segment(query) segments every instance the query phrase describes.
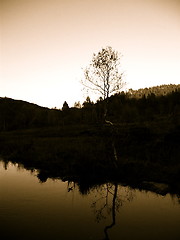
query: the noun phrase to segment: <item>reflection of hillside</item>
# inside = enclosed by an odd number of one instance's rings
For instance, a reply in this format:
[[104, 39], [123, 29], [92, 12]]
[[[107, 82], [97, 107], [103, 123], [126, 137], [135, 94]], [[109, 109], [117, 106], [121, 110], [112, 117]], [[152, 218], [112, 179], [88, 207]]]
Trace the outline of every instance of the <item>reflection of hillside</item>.
[[[116, 131], [115, 142], [118, 157], [117, 168], [112, 163], [113, 151], [111, 141], [111, 136], [107, 127], [99, 129], [93, 128], [85, 132], [85, 130], [79, 131], [77, 129], [69, 128], [70, 135], [63, 133], [60, 129], [48, 130], [43, 131], [39, 130], [19, 132], [14, 132], [4, 133], [0, 135], [0, 154], [5, 161], [9, 161], [21, 163], [27, 168], [34, 168], [39, 169], [39, 180], [44, 181], [50, 177], [59, 178], [70, 181], [74, 181], [78, 183], [82, 191], [88, 191], [87, 186], [99, 183], [103, 183], [111, 181], [121, 182], [125, 182], [136, 186], [143, 182], [158, 182], [167, 184], [171, 187], [168, 191], [176, 192], [179, 191], [179, 178], [180, 174], [179, 161], [180, 156], [179, 141], [179, 129], [177, 128], [170, 132], [156, 133], [152, 129], [141, 126], [137, 128], [133, 127], [123, 128], [117, 127]], [[149, 188], [149, 184], [144, 185]]]

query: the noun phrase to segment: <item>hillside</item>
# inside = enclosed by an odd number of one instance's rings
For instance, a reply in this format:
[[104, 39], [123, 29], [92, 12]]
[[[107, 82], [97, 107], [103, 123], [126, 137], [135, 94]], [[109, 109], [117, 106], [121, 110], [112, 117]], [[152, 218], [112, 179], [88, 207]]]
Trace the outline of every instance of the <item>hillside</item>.
[[[139, 124], [137, 125], [145, 124], [152, 125], [155, 123], [161, 126], [165, 123], [165, 127], [171, 127], [180, 125], [180, 85], [163, 85], [157, 87], [134, 90], [130, 90], [126, 93], [122, 92], [111, 96], [108, 100], [108, 106], [107, 119], [116, 124]], [[100, 98], [95, 104], [88, 97], [81, 107], [74, 107], [70, 108], [68, 107], [61, 110], [44, 108], [34, 104], [19, 100], [15, 100], [8, 98], [0, 98], [0, 131], [34, 128], [47, 127], [56, 127], [74, 125], [101, 125], [104, 121], [104, 106], [105, 102]]]
[[178, 91], [176, 90], [180, 89], [180, 84], [177, 85], [175, 84], [164, 85], [166, 84], [158, 86], [157, 86], [146, 88], [141, 88], [137, 90], [129, 89], [128, 93], [131, 98], [137, 98], [148, 97], [148, 95], [152, 95], [152, 94], [156, 96], [156, 97], [159, 96], [164, 96], [172, 93], [173, 92]]
[[60, 114], [61, 112], [57, 110], [51, 110], [47, 108], [41, 107], [35, 104], [30, 103], [20, 100], [14, 100], [10, 98], [0, 98], [0, 130], [8, 130], [21, 129], [37, 127], [49, 126], [54, 125], [58, 123], [58, 119], [60, 119]]

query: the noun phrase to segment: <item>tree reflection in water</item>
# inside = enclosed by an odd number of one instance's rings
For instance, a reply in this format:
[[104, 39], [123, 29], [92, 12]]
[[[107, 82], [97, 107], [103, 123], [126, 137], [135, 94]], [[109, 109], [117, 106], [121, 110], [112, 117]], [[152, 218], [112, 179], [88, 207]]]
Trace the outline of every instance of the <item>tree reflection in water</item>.
[[[108, 184], [104, 184], [90, 187], [90, 186], [81, 185], [77, 184], [80, 192], [82, 193], [80, 194], [86, 195], [91, 192], [95, 192], [95, 198], [91, 205], [91, 209], [92, 208], [95, 215], [96, 222], [98, 223], [102, 220], [107, 218], [109, 215], [111, 220], [110, 224], [104, 227], [104, 232], [105, 238], [104, 236], [103, 240], [110, 240], [108, 231], [116, 224], [116, 213], [119, 212], [120, 207], [126, 202], [129, 202], [133, 200], [134, 196], [134, 191], [128, 187], [123, 187], [119, 185], [117, 184], [119, 183], [106, 183]], [[67, 188], [68, 192], [72, 191], [75, 189], [76, 185], [74, 182], [68, 182]]]
[[101, 189], [97, 189], [98, 192], [101, 191], [100, 194], [102, 196], [92, 203], [92, 208], [94, 208], [94, 214], [95, 212], [97, 222], [101, 221], [103, 219], [107, 218], [108, 215], [112, 216], [111, 217], [111, 222], [109, 225], [105, 226], [104, 230], [105, 238], [102, 240], [108, 240], [110, 239], [108, 233], [109, 229], [111, 229], [116, 223], [116, 212], [119, 212], [119, 209], [125, 202], [134, 200], [133, 199], [133, 191], [127, 188], [126, 187], [122, 193], [120, 190], [120, 185], [119, 187], [117, 183], [111, 184], [113, 183], [109, 183], [102, 186]]
[[116, 202], [118, 189], [118, 185], [117, 184], [113, 185], [115, 186], [114, 191], [112, 203], [112, 223], [109, 225], [105, 227], [104, 231], [105, 235], [105, 239], [109, 240], [107, 239], [109, 239], [108, 233], [108, 229], [112, 228], [115, 224], [116, 222]]

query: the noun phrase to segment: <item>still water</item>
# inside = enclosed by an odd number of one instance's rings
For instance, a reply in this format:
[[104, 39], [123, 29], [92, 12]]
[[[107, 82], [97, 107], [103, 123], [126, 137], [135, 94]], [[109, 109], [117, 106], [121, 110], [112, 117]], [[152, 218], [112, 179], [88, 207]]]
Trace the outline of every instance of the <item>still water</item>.
[[37, 177], [37, 171], [31, 172], [10, 163], [5, 168], [2, 160], [0, 163], [0, 239], [14, 239], [25, 240], [32, 239], [37, 240], [41, 239], [66, 240], [76, 239], [99, 240], [117, 240], [121, 239], [123, 240], [136, 239], [141, 240], [167, 239], [176, 240], [180, 239], [180, 205], [177, 198], [169, 195], [163, 196], [154, 193], [130, 188], [126, 186], [107, 184], [95, 187], [87, 194], [80, 193], [77, 185], [59, 180], [48, 179], [45, 183], [41, 183]]

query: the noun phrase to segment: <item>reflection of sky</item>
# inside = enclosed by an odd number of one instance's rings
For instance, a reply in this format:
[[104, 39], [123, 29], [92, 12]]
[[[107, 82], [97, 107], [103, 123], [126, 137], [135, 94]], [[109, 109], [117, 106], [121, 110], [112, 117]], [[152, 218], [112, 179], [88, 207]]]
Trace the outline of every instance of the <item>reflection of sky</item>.
[[[107, 195], [106, 186], [99, 189], [95, 189], [87, 195], [80, 194], [77, 187], [68, 193], [67, 182], [48, 180], [44, 183], [39, 183], [38, 179], [32, 174], [24, 169], [18, 170], [13, 164], [9, 164], [7, 170], [4, 170], [2, 162], [0, 162], [0, 213], [1, 235], [2, 239], [10, 238], [11, 239], [74, 239], [103, 239], [103, 234], [104, 227], [112, 223], [111, 211], [105, 211], [107, 219], [102, 219], [98, 224], [96, 221], [96, 213], [91, 206], [94, 201], [98, 202], [97, 210], [103, 207], [106, 202], [105, 196]], [[123, 200], [121, 205], [116, 213], [116, 224], [108, 231], [110, 239], [137, 239], [141, 240], [148, 239], [177, 239], [179, 232], [180, 209], [178, 204], [174, 204], [170, 196], [160, 196], [154, 193], [135, 190], [119, 185], [118, 190], [117, 199]], [[112, 207], [112, 197], [109, 192], [108, 205]], [[131, 195], [133, 196], [130, 202], [127, 200]], [[111, 191], [113, 194], [113, 187]]]
[[179, 0], [89, 0], [85, 1], [73, 0], [1, 0], [1, 28], [2, 52], [1, 56], [2, 66], [1, 65], [2, 75], [0, 81], [0, 96], [6, 96], [18, 99], [26, 100], [44, 106], [52, 107], [56, 106], [60, 108], [65, 100], [72, 106], [75, 101], [82, 100], [83, 96], [79, 82], [82, 76], [82, 68], [89, 64], [93, 53], [98, 51], [103, 47], [109, 45], [114, 49], [122, 53], [122, 70], [125, 71], [125, 81], [128, 82], [127, 88], [138, 88], [173, 83], [178, 84], [180, 80], [180, 4]]

